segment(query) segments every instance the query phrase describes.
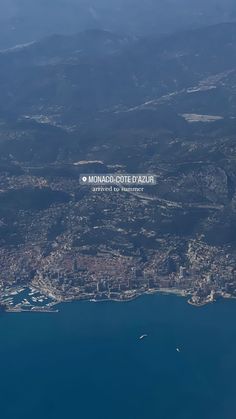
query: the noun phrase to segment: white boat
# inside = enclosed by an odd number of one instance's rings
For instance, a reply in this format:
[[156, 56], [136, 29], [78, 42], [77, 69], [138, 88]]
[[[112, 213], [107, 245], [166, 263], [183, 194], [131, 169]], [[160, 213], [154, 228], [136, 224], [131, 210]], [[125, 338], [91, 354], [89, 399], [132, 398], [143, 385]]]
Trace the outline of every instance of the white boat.
[[140, 336], [139, 339], [140, 340], [141, 340], [148, 336], [147, 334], [144, 334]]
[[176, 350], [179, 354], [180, 350], [177, 346]]

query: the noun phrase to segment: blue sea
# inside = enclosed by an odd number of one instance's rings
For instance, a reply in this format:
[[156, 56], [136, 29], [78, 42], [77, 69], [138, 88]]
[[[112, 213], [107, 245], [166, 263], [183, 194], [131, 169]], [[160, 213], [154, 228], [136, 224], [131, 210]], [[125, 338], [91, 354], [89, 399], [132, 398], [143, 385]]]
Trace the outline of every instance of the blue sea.
[[[101, 303], [79, 302], [61, 305], [59, 313], [38, 313], [0, 314], [0, 419], [6, 419], [236, 419], [236, 301], [223, 301], [197, 309], [187, 304], [185, 299], [174, 296], [158, 295], [149, 295], [128, 303]], [[144, 334], [149, 335], [140, 341], [139, 337]]]

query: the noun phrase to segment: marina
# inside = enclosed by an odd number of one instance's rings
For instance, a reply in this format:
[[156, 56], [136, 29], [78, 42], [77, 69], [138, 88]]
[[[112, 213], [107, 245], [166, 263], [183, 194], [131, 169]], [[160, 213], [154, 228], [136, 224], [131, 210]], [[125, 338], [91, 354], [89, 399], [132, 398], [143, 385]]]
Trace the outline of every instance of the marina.
[[12, 289], [7, 289], [1, 294], [0, 302], [5, 309], [9, 312], [13, 311], [14, 312], [23, 312], [27, 311], [27, 312], [31, 311], [33, 312], [37, 311], [44, 312], [59, 312], [54, 307], [58, 302], [47, 296], [42, 294], [41, 292], [36, 289], [32, 288], [27, 288], [20, 287]]

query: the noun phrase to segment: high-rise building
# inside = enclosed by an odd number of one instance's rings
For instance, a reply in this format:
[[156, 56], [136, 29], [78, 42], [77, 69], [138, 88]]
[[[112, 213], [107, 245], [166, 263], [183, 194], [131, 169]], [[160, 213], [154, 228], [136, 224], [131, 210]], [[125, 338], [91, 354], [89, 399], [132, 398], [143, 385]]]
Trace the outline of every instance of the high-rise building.
[[185, 278], [186, 274], [186, 268], [182, 266], [180, 266], [179, 274], [179, 278], [181, 279]]

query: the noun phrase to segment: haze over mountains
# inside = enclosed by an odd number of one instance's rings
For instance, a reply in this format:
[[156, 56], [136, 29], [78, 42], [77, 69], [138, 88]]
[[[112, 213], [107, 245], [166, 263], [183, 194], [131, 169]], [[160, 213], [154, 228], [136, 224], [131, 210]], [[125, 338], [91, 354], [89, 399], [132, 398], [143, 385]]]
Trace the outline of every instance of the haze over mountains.
[[76, 33], [88, 29], [103, 29], [126, 34], [139, 36], [163, 34], [194, 27], [228, 21], [235, 20], [236, 16], [236, 5], [234, 0], [145, 0], [89, 0], [49, 0], [1, 0], [0, 9], [0, 48], [2, 49], [23, 43], [30, 42], [54, 33]]
[[[48, 119], [48, 123], [61, 126], [65, 125], [84, 126], [89, 122], [96, 125], [119, 118], [131, 118], [138, 110], [146, 114], [150, 111], [167, 115], [174, 112], [176, 116], [172, 121], [181, 120], [180, 113], [218, 113], [233, 117], [235, 110], [234, 84], [236, 61], [236, 23], [214, 25], [208, 27], [159, 38], [147, 38], [135, 40], [131, 38], [119, 36], [106, 31], [93, 30], [70, 36], [54, 35], [28, 46], [0, 53], [0, 86], [1, 90], [0, 107], [3, 113], [20, 118], [27, 116], [37, 120], [37, 115]], [[139, 118], [136, 123], [141, 123]]]

